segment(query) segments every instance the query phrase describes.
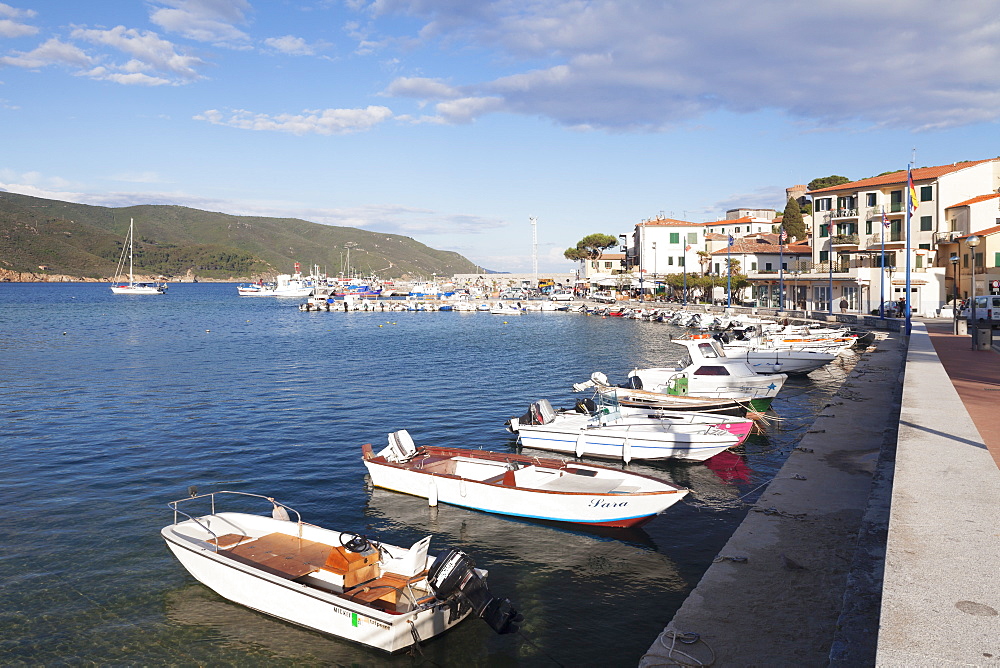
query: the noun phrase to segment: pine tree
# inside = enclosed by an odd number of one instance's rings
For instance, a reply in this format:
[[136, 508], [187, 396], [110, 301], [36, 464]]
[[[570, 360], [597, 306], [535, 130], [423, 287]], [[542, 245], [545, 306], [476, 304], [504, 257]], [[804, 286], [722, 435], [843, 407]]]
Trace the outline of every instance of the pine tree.
[[782, 224], [788, 236], [789, 240], [793, 237], [798, 241], [803, 241], [807, 238], [806, 229], [803, 220], [801, 210], [797, 201], [793, 198], [789, 198], [783, 213]]

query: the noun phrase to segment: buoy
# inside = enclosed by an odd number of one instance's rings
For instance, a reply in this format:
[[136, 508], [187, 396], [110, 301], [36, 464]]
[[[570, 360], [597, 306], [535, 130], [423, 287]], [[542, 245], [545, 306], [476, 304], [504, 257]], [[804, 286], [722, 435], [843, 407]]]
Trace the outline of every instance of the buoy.
[[384, 326], [381, 324], [380, 323], [379, 328], [381, 328]]
[[204, 331], [209, 332], [212, 330], [207, 329]]

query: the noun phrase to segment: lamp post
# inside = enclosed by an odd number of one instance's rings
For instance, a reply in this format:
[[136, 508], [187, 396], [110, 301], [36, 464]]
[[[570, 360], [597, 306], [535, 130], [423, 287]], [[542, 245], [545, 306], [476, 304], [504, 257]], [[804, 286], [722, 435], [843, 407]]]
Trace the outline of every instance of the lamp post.
[[653, 253], [653, 261], [654, 259], [653, 268], [653, 299], [656, 299], [657, 284], [656, 283], [656, 249], [657, 245], [655, 241], [651, 242], [651, 246]]
[[980, 244], [980, 238], [975, 235], [971, 235], [966, 240], [969, 251], [971, 263], [970, 290], [971, 308], [971, 320], [970, 325], [973, 329], [971, 338], [972, 340], [972, 350], [978, 349], [978, 328], [976, 324], [975, 278], [976, 270], [976, 263], [975, 248]]
[[954, 254], [949, 258], [953, 268], [953, 334], [958, 334], [958, 313], [959, 291], [959, 283], [958, 268], [959, 256]]

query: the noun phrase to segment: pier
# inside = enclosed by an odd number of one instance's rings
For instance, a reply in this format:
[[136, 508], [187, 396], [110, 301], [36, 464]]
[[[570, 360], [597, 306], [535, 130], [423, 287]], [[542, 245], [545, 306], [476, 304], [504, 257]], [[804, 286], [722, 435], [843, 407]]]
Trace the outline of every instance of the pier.
[[791, 666], [1000, 666], [1000, 418], [1000, 347], [973, 352], [968, 337], [952, 335], [950, 321], [914, 322], [910, 338], [889, 330], [873, 352], [866, 353], [676, 614], [640, 661], [640, 665]]

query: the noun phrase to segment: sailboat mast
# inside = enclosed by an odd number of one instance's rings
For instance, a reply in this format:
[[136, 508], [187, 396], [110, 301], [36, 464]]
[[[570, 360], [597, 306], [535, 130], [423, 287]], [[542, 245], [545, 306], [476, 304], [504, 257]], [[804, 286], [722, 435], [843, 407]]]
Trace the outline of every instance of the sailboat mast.
[[129, 281], [130, 285], [134, 284], [133, 269], [133, 229], [134, 219], [130, 218], [129, 243], [129, 258], [130, 266]]

